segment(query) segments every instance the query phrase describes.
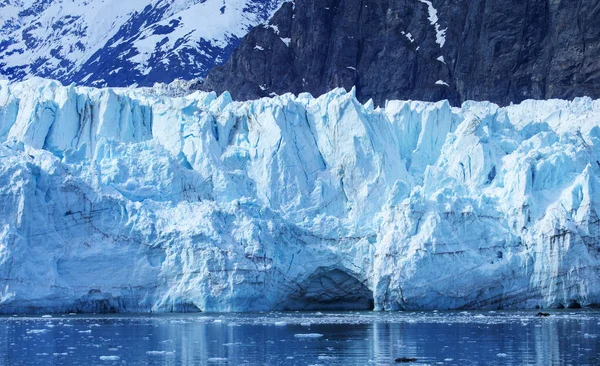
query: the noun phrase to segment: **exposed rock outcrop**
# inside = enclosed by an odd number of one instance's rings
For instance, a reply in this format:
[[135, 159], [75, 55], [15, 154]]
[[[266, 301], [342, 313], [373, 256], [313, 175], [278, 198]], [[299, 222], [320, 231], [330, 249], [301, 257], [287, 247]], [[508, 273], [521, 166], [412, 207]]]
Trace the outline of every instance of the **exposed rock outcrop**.
[[249, 33], [227, 63], [212, 70], [201, 88], [221, 92], [229, 89], [234, 99], [245, 100], [274, 94], [309, 92], [316, 96], [340, 86], [349, 90], [355, 85], [357, 98], [364, 103], [371, 97], [380, 106], [387, 99], [405, 99], [434, 101], [445, 99], [456, 105], [466, 100], [486, 100], [505, 105], [527, 99], [572, 98], [578, 96], [600, 97], [600, 2], [593, 0], [492, 0], [464, 0], [450, 1], [434, 0], [376, 1], [354, 0], [298, 0], [283, 5], [267, 26], [257, 27]]

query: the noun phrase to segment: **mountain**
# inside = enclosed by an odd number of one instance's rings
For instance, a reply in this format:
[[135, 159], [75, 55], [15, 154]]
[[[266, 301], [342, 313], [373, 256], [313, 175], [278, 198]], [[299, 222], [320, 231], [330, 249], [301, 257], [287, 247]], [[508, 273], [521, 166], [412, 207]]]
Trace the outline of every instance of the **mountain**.
[[375, 1], [353, 0], [297, 0], [283, 6], [270, 21], [269, 25], [255, 28], [247, 35], [226, 64], [212, 70], [201, 88], [205, 90], [230, 91], [234, 99], [245, 100], [277, 94], [308, 92], [318, 96], [336, 87], [343, 87], [348, 90], [355, 86], [358, 99], [363, 102], [373, 97], [376, 105], [383, 105], [387, 99], [439, 100], [448, 99], [454, 106], [466, 100], [485, 100], [505, 105], [529, 99], [570, 98], [578, 96], [600, 97], [600, 4], [595, 0], [461, 0], [447, 1], [437, 0]]
[[488, 102], [470, 102], [454, 109], [447, 103], [389, 101], [384, 108], [359, 103], [353, 92], [337, 89], [319, 97], [286, 95], [242, 103], [231, 101], [231, 95], [199, 92], [182, 97], [165, 96], [169, 90], [149, 88], [102, 89], [68, 86], [36, 78], [20, 83], [0, 82], [0, 313], [67, 311], [104, 312], [236, 311], [316, 309], [481, 309], [598, 306], [600, 302], [600, 114], [600, 99], [530, 101], [503, 108]]
[[267, 20], [280, 5], [281, 0], [107, 0], [100, 1], [80, 0], [0, 0], [0, 74], [12, 80], [20, 80], [35, 76], [53, 78], [67, 84], [106, 86], [151, 85], [156, 82], [170, 82], [177, 78], [186, 79], [204, 77], [211, 68], [226, 61], [241, 38], [254, 26]]

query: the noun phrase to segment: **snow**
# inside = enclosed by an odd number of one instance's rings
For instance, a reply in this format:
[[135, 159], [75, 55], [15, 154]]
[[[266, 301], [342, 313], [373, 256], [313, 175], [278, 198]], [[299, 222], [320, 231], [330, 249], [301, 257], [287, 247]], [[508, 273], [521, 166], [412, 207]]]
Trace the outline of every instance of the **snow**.
[[[337, 89], [320, 97], [287, 95], [246, 102], [232, 102], [229, 93], [177, 93], [160, 85], [155, 88], [96, 89], [61, 85], [53, 81], [35, 78], [22, 83], [0, 83], [0, 312], [13, 313], [32, 308], [42, 314], [57, 312], [214, 312], [329, 309], [329, 305], [358, 310], [374, 305], [376, 310], [486, 308], [532, 308], [600, 304], [597, 211], [600, 193], [600, 102], [589, 99], [529, 101], [503, 108], [488, 102], [467, 102], [455, 109], [446, 102], [388, 101], [383, 109], [357, 102], [353, 93]], [[312, 318], [299, 321], [304, 324], [319, 322]]]
[[415, 39], [414, 39], [412, 34], [409, 32], [407, 33], [403, 31], [401, 33], [412, 43], [416, 42], [415, 41]]
[[[65, 80], [76, 76], [86, 65], [110, 49], [127, 48], [113, 63], [122, 66], [124, 61], [132, 62], [142, 75], [148, 75], [156, 65], [153, 58], [163, 59], [177, 55], [184, 57], [190, 50], [203, 48], [205, 42], [218, 49], [225, 49], [235, 40], [242, 38], [252, 27], [265, 21], [277, 10], [282, 1], [265, 2], [257, 5], [253, 0], [207, 0], [177, 0], [166, 2], [155, 0], [130, 0], [126, 1], [110, 0], [99, 1], [77, 0], [53, 0], [45, 7], [35, 7], [30, 1], [20, 2], [16, 5], [0, 6], [0, 34], [9, 41], [7, 46], [0, 52], [0, 60], [6, 69], [18, 68], [23, 70], [25, 78], [48, 75]], [[39, 9], [30, 15], [18, 15], [32, 9]], [[83, 82], [91, 81], [88, 75], [76, 81]]]
[[438, 43], [441, 49], [444, 45], [446, 40], [446, 34], [447, 28], [442, 30], [439, 23], [439, 19], [437, 13], [437, 9], [433, 5], [431, 1], [425, 0], [418, 0], [422, 3], [426, 4], [428, 7], [428, 18], [431, 25], [435, 27], [436, 33], [436, 43]]
[[289, 47], [291, 42], [291, 38], [280, 38], [284, 44], [288, 47]]

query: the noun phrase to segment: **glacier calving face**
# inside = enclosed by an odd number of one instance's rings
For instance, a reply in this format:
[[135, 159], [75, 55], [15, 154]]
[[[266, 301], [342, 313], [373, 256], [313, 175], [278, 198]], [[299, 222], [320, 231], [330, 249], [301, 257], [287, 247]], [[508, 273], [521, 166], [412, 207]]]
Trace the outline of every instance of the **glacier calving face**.
[[465, 103], [459, 110], [445, 102], [433, 103], [392, 101], [380, 109], [358, 103], [351, 91], [335, 90], [319, 98], [289, 95], [243, 103], [232, 102], [230, 96], [198, 92], [181, 98], [167, 97], [149, 89], [95, 89], [60, 85], [51, 81], [35, 79], [20, 83], [0, 82], [0, 312], [81, 311], [107, 312], [234, 311], [356, 308], [395, 309], [520, 308], [600, 305], [600, 223], [596, 209], [600, 195], [600, 102], [585, 98], [572, 101], [529, 101], [502, 109], [491, 103]]

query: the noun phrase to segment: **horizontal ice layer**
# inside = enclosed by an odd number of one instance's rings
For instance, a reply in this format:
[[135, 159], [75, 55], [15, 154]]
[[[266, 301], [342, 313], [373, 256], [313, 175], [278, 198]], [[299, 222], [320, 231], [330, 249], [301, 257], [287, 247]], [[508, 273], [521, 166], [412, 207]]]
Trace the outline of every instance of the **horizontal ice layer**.
[[37, 79], [21, 83], [0, 82], [0, 312], [95, 311], [137, 312], [294, 310], [299, 309], [432, 309], [591, 306], [600, 304], [600, 229], [598, 217], [600, 158], [600, 102], [584, 98], [570, 101], [529, 101], [502, 109], [492, 103], [466, 103], [460, 108], [452, 108], [445, 102], [433, 103], [390, 101], [383, 109], [358, 103], [351, 91], [335, 90], [319, 98], [287, 95], [243, 103], [232, 102], [228, 94], [198, 93], [176, 99], [151, 89], [100, 89], [64, 87], [55, 82]]

